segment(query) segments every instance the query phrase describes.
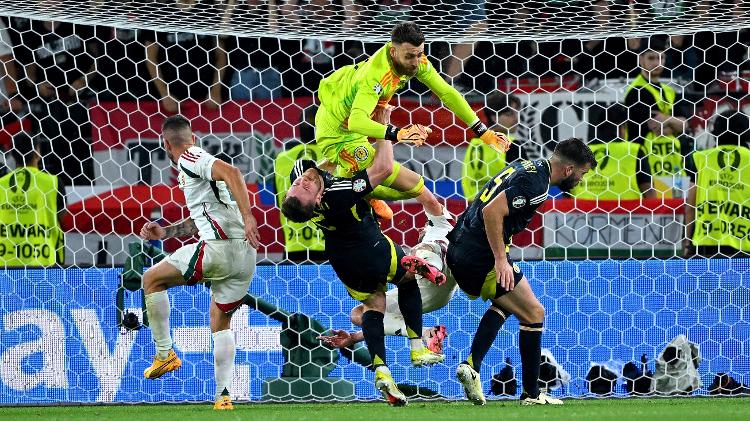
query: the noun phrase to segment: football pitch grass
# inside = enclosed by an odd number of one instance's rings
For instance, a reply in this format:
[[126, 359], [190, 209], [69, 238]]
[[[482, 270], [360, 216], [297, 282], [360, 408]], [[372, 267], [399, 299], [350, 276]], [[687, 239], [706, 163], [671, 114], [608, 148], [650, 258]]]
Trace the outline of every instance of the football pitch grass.
[[236, 403], [234, 411], [213, 411], [210, 404], [137, 405], [10, 407], [0, 407], [0, 420], [88, 420], [97, 421], [172, 420], [257, 420], [268, 421], [279, 420], [350, 421], [359, 420], [408, 421], [461, 420], [529, 420], [548, 419], [557, 421], [570, 420], [618, 421], [640, 419], [663, 421], [695, 421], [750, 420], [750, 398], [731, 398], [694, 397], [674, 399], [613, 399], [565, 400], [565, 405], [525, 407], [520, 406], [517, 400], [492, 401], [480, 408], [464, 401], [454, 402], [435, 402], [413, 401], [407, 407], [391, 408], [383, 402], [353, 403], [326, 403], [286, 404]]

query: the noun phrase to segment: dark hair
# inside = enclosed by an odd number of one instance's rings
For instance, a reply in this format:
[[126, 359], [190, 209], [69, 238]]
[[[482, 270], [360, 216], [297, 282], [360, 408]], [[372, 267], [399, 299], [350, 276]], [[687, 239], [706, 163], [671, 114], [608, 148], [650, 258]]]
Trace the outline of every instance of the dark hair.
[[403, 21], [395, 25], [392, 31], [391, 41], [396, 44], [400, 44], [406, 42], [415, 46], [418, 46], [424, 43], [425, 39], [424, 35], [416, 24], [416, 23], [409, 21]]
[[657, 34], [658, 35], [653, 35], [648, 38], [642, 39], [640, 48], [637, 51], [639, 55], [645, 54], [645, 53], [650, 51], [661, 52], [665, 51], [668, 49], [670, 41], [669, 36], [665, 35]]
[[494, 113], [505, 113], [511, 108], [517, 108], [521, 103], [520, 99], [515, 95], [511, 94], [507, 94], [501, 91], [496, 90], [488, 95], [486, 99], [486, 106], [484, 110], [485, 115], [490, 121], [495, 122], [495, 117]]
[[191, 122], [184, 117], [180, 115], [175, 115], [169, 117], [165, 119], [162, 125], [162, 131], [172, 130], [173, 131], [177, 131], [185, 129], [189, 129], [191, 127], [190, 123]]
[[13, 148], [11, 152], [17, 166], [25, 166], [30, 164], [36, 154], [38, 154], [37, 150], [38, 144], [37, 140], [27, 134], [22, 132], [14, 136], [12, 140], [13, 142]]
[[299, 199], [295, 197], [287, 197], [283, 202], [281, 208], [282, 212], [290, 221], [300, 223], [306, 222], [313, 218], [315, 206], [314, 204], [303, 205]]
[[750, 139], [750, 118], [745, 114], [735, 109], [731, 109], [723, 112], [715, 117], [712, 133], [716, 138], [718, 145], [732, 145], [747, 146]]
[[582, 166], [588, 163], [592, 168], [597, 166], [597, 162], [593, 153], [587, 144], [584, 143], [581, 139], [575, 138], [569, 138], [557, 144], [554, 150], [553, 155], [565, 162], [572, 163], [578, 166]]

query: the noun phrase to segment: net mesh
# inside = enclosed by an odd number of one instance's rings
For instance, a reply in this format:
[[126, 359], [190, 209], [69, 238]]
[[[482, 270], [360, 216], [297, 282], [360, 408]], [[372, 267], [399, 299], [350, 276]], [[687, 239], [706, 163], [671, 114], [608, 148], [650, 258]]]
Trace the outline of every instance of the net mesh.
[[687, 34], [718, 29], [741, 29], [747, 27], [750, 11], [750, 5], [741, 0], [692, 1], [672, 0], [591, 0], [518, 2], [510, 0], [445, 0], [335, 1], [323, 0], [276, 2], [253, 0], [224, 0], [218, 1], [188, 0], [181, 2], [135, 0], [74, 2], [62, 0], [38, 2], [7, 0], [0, 8], [0, 14], [69, 21], [84, 24], [96, 22], [117, 27], [227, 35], [262, 36], [289, 39], [308, 38], [334, 40], [360, 39], [370, 41], [385, 41], [389, 36], [389, 25], [397, 20], [412, 19], [423, 22], [424, 32], [432, 39], [442, 39], [460, 42], [469, 40], [514, 41], [520, 40], [591, 39], [619, 36], [646, 36], [654, 33]]
[[[208, 311], [209, 291], [201, 286], [172, 290], [172, 334], [185, 366], [166, 381], [146, 381], [141, 374], [154, 352], [149, 329], [125, 329], [145, 323], [139, 276], [147, 265], [137, 233], [145, 222], [174, 223], [189, 215], [173, 169], [158, 139], [162, 121], [177, 112], [189, 119], [202, 147], [243, 171], [261, 233], [260, 264], [244, 307], [232, 319], [239, 354], [231, 395], [240, 400], [376, 400], [372, 373], [360, 363], [363, 352], [339, 354], [321, 346], [314, 337], [330, 328], [356, 331], [348, 313], [356, 304], [328, 265], [290, 263], [307, 260], [307, 253], [293, 255], [290, 243], [318, 235], [310, 228], [281, 222], [277, 202], [287, 183], [277, 158], [295, 142], [314, 140], [314, 95], [321, 79], [335, 69], [367, 58], [387, 40], [393, 22], [413, 18], [425, 32], [430, 61], [464, 95], [482, 120], [512, 135], [514, 145], [504, 159], [491, 154], [425, 86], [414, 79], [394, 100], [393, 124], [422, 123], [434, 129], [426, 147], [395, 146], [395, 160], [425, 176], [428, 186], [456, 215], [508, 161], [547, 157], [559, 141], [576, 136], [593, 146], [599, 163], [580, 189], [569, 193], [554, 190], [526, 231], [514, 237], [512, 251], [547, 311], [543, 345], [562, 367], [554, 395], [568, 397], [686, 392], [698, 394], [747, 392], [715, 376], [726, 372], [739, 383], [750, 381], [749, 291], [747, 259], [750, 205], [742, 193], [750, 182], [746, 150], [716, 148], [718, 143], [747, 143], [749, 7], [745, 1], [469, 2], [289, 2], [275, 8], [266, 2], [235, 1], [123, 2], [5, 1], [0, 6], [0, 118], [0, 147], [5, 152], [2, 173], [16, 178], [0, 191], [6, 199], [0, 211], [0, 265], [14, 268], [0, 273], [0, 355], [0, 403], [201, 401], [214, 399]], [[427, 369], [412, 369], [404, 337], [387, 338], [388, 354], [395, 379], [421, 397], [464, 398], [452, 364], [467, 356], [473, 334], [488, 304], [457, 293], [448, 305], [424, 315], [424, 325], [447, 327], [446, 364]], [[39, 167], [58, 177], [60, 197], [50, 187], [43, 211], [20, 217], [26, 176], [13, 172], [23, 158], [14, 155], [12, 138], [24, 131], [41, 140]], [[520, 384], [517, 323], [512, 317], [496, 340], [481, 369], [485, 392], [503, 392], [491, 379], [510, 363]], [[397, 243], [413, 247], [427, 218], [414, 201], [392, 204], [396, 216], [382, 228]], [[196, 239], [171, 239], [145, 248], [156, 258]], [[658, 77], [658, 93], [633, 88], [644, 68]], [[698, 355], [683, 347], [680, 334], [699, 347], [698, 369], [688, 369]], [[693, 248], [694, 232], [720, 241]], [[644, 354], [654, 379], [640, 373]], [[677, 359], [668, 351], [670, 343], [681, 350]], [[54, 234], [58, 209], [60, 234]]]

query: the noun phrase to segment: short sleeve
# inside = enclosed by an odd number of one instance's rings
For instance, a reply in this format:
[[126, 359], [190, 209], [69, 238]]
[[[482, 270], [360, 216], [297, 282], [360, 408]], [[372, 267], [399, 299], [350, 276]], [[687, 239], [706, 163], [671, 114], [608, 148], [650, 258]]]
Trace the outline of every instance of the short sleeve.
[[510, 185], [505, 189], [506, 199], [508, 203], [509, 215], [513, 215], [522, 211], [528, 206], [535, 206], [547, 199], [547, 189], [535, 186], [535, 184], [541, 185], [541, 183], [534, 183], [527, 174], [516, 178], [510, 181]]
[[646, 152], [643, 147], [639, 147], [637, 158], [636, 181], [639, 185], [646, 183], [651, 183], [652, 179], [651, 178], [652, 173], [650, 164], [649, 159]]
[[188, 177], [212, 181], [212, 167], [217, 158], [203, 150], [196, 147], [192, 147], [181, 155], [178, 161], [179, 169], [185, 173]]
[[695, 184], [697, 176], [697, 171], [694, 159], [693, 153], [691, 153], [686, 156], [685, 161], [685, 169], [687, 174], [691, 181]]
[[346, 209], [346, 210], [372, 192], [373, 188], [368, 177], [366, 170], [362, 170], [350, 178], [346, 178], [340, 177], [334, 178], [331, 184], [326, 189], [323, 200], [330, 205], [331, 208]]

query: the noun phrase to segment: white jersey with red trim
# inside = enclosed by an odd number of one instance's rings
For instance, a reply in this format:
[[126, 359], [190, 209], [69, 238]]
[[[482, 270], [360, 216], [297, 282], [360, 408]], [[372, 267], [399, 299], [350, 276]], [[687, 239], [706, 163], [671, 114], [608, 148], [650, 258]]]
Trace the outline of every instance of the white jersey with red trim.
[[198, 229], [201, 240], [222, 239], [243, 239], [245, 235], [243, 222], [240, 211], [231, 196], [224, 181], [214, 181], [211, 176], [213, 163], [218, 159], [198, 146], [193, 146], [183, 153], [178, 160], [179, 173], [178, 177], [179, 187], [183, 190], [190, 215]]

